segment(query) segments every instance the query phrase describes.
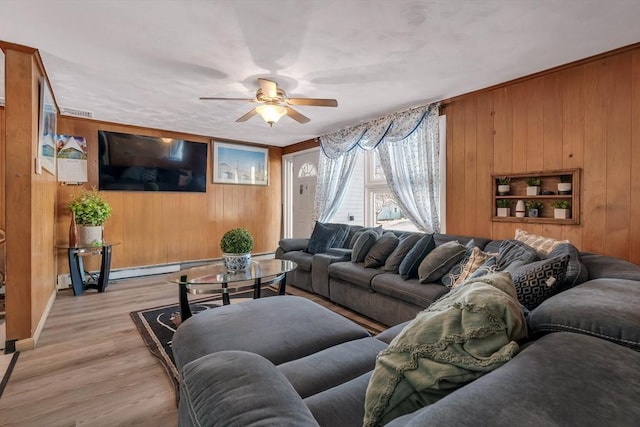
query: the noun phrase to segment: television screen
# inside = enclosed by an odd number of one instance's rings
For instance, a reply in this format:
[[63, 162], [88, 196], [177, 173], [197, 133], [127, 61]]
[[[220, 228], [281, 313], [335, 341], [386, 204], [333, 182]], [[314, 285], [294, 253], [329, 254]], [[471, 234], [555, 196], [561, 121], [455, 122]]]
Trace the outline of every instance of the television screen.
[[207, 144], [176, 139], [127, 134], [100, 130], [98, 134], [99, 148], [99, 190], [155, 191], [206, 192]]

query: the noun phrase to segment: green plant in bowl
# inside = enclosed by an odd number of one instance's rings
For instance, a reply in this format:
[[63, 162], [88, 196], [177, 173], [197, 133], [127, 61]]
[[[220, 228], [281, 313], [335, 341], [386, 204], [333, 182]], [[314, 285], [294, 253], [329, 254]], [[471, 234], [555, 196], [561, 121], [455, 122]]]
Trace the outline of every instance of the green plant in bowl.
[[224, 234], [220, 242], [220, 246], [223, 253], [234, 254], [241, 254], [250, 253], [253, 249], [254, 241], [252, 235], [244, 228], [239, 227], [229, 230]]
[[571, 209], [572, 203], [571, 205], [571, 201], [567, 200], [559, 200], [551, 203], [551, 206], [555, 209]]
[[538, 201], [529, 201], [525, 202], [526, 209], [529, 210], [535, 209], [539, 210], [543, 208], [543, 203], [542, 203]]
[[541, 184], [541, 179], [538, 177], [529, 177], [531, 178], [526, 178], [525, 180], [528, 186], [540, 186]]
[[498, 199], [496, 202], [497, 207], [500, 208], [510, 208], [512, 203], [512, 201], [508, 199]]

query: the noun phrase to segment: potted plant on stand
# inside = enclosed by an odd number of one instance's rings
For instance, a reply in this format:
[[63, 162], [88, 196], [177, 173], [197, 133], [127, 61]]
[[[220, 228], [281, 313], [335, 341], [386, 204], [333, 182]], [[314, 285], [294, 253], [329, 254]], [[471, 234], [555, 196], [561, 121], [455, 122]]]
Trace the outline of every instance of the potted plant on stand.
[[550, 204], [554, 209], [554, 218], [559, 219], [569, 219], [571, 215], [571, 201], [567, 200], [562, 200], [558, 201], [555, 201]]
[[252, 236], [245, 228], [235, 228], [226, 232], [223, 236], [220, 242], [220, 246], [223, 254], [223, 263], [228, 272], [233, 273], [246, 270], [249, 266], [251, 261], [251, 253], [254, 243]]
[[508, 177], [500, 177], [496, 179], [498, 184], [497, 189], [498, 195], [503, 195], [501, 196], [508, 195], [510, 192], [510, 178]]
[[510, 213], [511, 200], [507, 199], [499, 199], [496, 201], [497, 209], [497, 216], [500, 217], [507, 217], [511, 214]]
[[527, 211], [527, 215], [532, 218], [539, 217], [541, 211], [543, 207], [543, 203], [542, 203], [538, 201], [528, 201], [525, 203]]
[[111, 216], [112, 209], [95, 188], [91, 190], [84, 190], [74, 196], [68, 206], [72, 214], [72, 225], [75, 221], [78, 227], [78, 244], [82, 246], [103, 246], [103, 229], [105, 221]]
[[541, 179], [538, 177], [529, 177], [531, 178], [526, 178], [525, 180], [527, 184], [526, 191], [526, 195], [530, 196], [531, 195], [538, 195], [539, 193], [541, 183]]

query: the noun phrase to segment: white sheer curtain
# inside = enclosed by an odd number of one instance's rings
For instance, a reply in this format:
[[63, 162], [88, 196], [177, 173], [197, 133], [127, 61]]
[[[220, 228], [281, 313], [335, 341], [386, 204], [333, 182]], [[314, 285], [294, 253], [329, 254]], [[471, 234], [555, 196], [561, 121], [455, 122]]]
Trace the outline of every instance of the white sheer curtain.
[[313, 214], [315, 220], [322, 222], [326, 222], [333, 216], [340, 206], [350, 182], [354, 167], [360, 150], [352, 150], [342, 154], [336, 158], [329, 158], [321, 152], [319, 163]]
[[386, 137], [376, 148], [387, 183], [396, 200], [397, 204], [403, 212], [421, 231], [432, 233], [440, 230], [439, 207], [440, 189], [438, 108], [429, 109], [423, 119], [413, 132], [403, 139], [395, 137]]
[[[439, 104], [432, 104], [405, 111], [396, 113], [349, 128], [321, 136], [320, 141], [322, 149], [318, 171], [318, 180], [314, 205], [314, 217], [320, 221], [325, 221], [332, 216], [340, 206], [350, 180], [358, 153], [362, 150], [372, 150], [381, 145], [392, 144], [379, 150], [382, 164], [389, 185], [405, 215], [409, 218], [422, 230], [431, 232], [439, 230], [439, 221], [437, 217], [439, 196], [438, 143], [438, 118]], [[411, 166], [402, 166], [403, 161], [409, 160], [409, 156], [418, 156], [411, 160]], [[413, 148], [396, 148], [405, 145], [413, 145]], [[435, 117], [435, 131], [433, 127], [433, 117]], [[428, 180], [423, 185], [422, 180]], [[425, 142], [425, 138], [431, 142]]]

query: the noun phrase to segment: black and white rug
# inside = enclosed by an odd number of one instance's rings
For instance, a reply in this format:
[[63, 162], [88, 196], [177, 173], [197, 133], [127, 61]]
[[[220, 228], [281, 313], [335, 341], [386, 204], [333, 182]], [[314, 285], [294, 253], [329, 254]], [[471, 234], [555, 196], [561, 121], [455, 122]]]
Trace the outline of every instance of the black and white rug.
[[[162, 364], [174, 385], [176, 392], [179, 382], [179, 374], [175, 365], [171, 346], [173, 335], [180, 323], [180, 314], [179, 303], [151, 308], [131, 312], [130, 315], [148, 349]], [[194, 316], [203, 311], [213, 309], [222, 305], [221, 294], [213, 297], [190, 302], [191, 311]], [[231, 303], [233, 304], [252, 299], [253, 291], [246, 291], [231, 295]], [[277, 291], [270, 288], [266, 288], [261, 291], [262, 298], [277, 295]]]

